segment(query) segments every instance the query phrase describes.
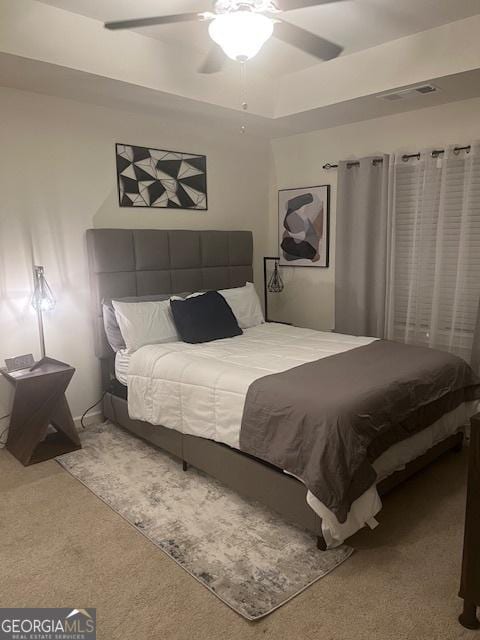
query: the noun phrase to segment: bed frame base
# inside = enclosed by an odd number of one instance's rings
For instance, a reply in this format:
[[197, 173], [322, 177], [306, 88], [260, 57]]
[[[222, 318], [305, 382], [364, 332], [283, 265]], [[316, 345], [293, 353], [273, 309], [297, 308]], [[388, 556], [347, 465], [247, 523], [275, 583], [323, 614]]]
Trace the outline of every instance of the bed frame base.
[[[306, 503], [306, 488], [301, 482], [274, 466], [259, 460], [249, 455], [217, 442], [203, 438], [184, 434], [174, 430], [131, 419], [128, 414], [128, 405], [126, 400], [110, 393], [106, 393], [103, 405], [104, 416], [113, 422], [152, 444], [170, 453], [181, 461], [183, 470], [187, 471], [190, 465], [218, 480], [244, 497], [258, 501], [281, 515], [287, 520], [315, 534], [317, 548], [323, 551], [328, 547], [322, 535], [321, 519]], [[380, 496], [385, 495], [413, 475], [420, 471], [444, 453], [451, 450], [461, 450], [463, 441], [463, 432], [458, 432], [436, 445], [423, 455], [409, 463], [404, 469], [393, 474], [377, 485]], [[472, 620], [468, 609], [464, 618]]]
[[477, 617], [477, 605], [472, 602], [464, 601], [462, 614], [458, 618], [461, 625], [466, 628], [472, 630], [476, 630], [480, 628], [480, 622]]
[[327, 545], [323, 536], [322, 535], [318, 535], [316, 541], [316, 546], [318, 550], [325, 551], [327, 550]]

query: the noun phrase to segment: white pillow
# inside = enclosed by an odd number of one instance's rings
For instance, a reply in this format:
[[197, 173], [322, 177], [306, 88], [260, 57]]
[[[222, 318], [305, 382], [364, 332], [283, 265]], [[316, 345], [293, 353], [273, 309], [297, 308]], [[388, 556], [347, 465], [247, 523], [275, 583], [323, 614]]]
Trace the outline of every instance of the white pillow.
[[130, 353], [145, 345], [179, 341], [179, 337], [174, 323], [169, 300], [130, 303], [111, 300], [120, 330], [126, 346]]
[[241, 329], [247, 329], [261, 324], [265, 322], [259, 299], [253, 283], [247, 282], [245, 286], [231, 289], [219, 290], [219, 292], [225, 299], [231, 308]]

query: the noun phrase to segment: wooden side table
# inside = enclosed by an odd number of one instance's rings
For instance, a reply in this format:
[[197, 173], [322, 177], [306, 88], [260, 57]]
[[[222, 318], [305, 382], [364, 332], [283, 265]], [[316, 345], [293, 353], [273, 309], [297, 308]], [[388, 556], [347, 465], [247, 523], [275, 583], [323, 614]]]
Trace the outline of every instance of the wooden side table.
[[[23, 370], [9, 373], [3, 368], [0, 373], [16, 388], [6, 447], [24, 466], [31, 465], [80, 448], [81, 444], [70, 410], [65, 397], [65, 392], [75, 371], [73, 367], [54, 359], [46, 357], [41, 360], [30, 370]], [[53, 426], [56, 431], [48, 434], [49, 425]]]
[[480, 623], [477, 617], [477, 607], [480, 607], [480, 414], [476, 414], [471, 421], [471, 432], [469, 452], [468, 480], [465, 525], [462, 571], [460, 591], [459, 596], [464, 599], [463, 611], [459, 618], [460, 624], [469, 629], [480, 629]]

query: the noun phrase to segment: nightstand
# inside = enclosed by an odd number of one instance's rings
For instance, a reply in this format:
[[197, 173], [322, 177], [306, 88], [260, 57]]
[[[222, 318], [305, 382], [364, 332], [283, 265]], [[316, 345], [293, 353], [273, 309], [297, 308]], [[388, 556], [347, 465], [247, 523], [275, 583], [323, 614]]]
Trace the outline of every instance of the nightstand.
[[[65, 396], [65, 392], [75, 371], [72, 366], [45, 356], [30, 369], [8, 372], [2, 368], [1, 374], [15, 387], [15, 392], [6, 448], [25, 466], [37, 463], [81, 448], [80, 440]], [[55, 432], [48, 433], [49, 424], [55, 428]]]

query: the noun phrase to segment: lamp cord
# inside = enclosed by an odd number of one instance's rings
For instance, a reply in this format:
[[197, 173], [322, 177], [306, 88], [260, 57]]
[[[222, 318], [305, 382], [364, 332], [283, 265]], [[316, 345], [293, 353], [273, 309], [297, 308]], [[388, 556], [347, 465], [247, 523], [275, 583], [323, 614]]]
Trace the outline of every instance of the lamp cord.
[[107, 389], [102, 395], [100, 399], [93, 404], [88, 408], [85, 411], [82, 416], [80, 420], [81, 427], [85, 430], [86, 429], [86, 425], [84, 424], [84, 420], [87, 414], [94, 408], [103, 401], [104, 398], [107, 392]]

